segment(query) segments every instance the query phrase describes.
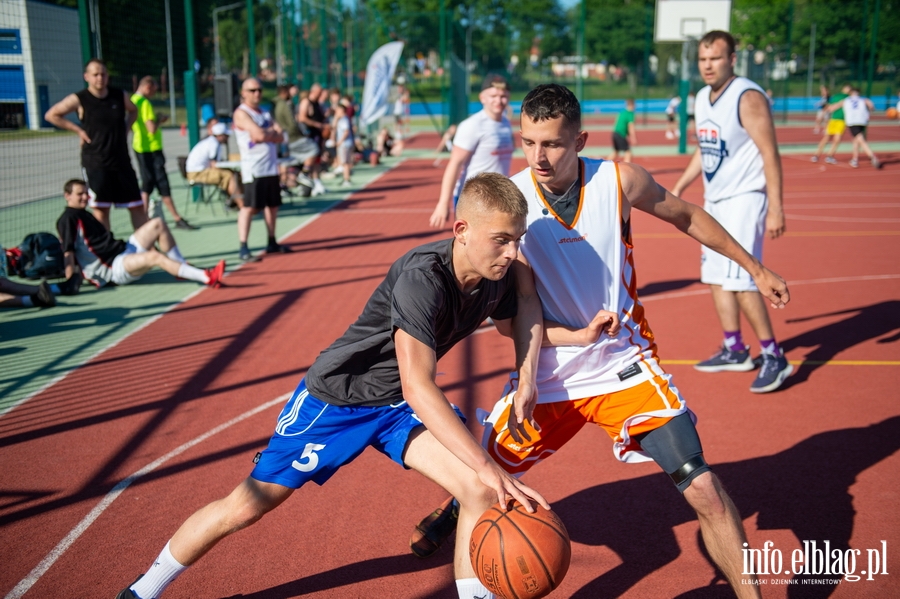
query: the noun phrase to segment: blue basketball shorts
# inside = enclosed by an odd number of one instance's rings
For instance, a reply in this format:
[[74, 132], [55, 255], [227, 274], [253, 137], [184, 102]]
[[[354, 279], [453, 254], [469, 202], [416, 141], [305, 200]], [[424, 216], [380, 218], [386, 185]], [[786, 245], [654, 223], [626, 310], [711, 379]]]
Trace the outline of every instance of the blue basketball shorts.
[[[309, 481], [322, 485], [342, 466], [349, 463], [363, 452], [370, 445], [405, 468], [403, 454], [412, 430], [424, 425], [405, 400], [388, 406], [373, 407], [359, 406], [337, 406], [325, 403], [310, 394], [303, 379], [279, 415], [275, 430], [267, 448], [260, 455], [256, 465], [250, 476], [257, 480], [297, 489]], [[465, 420], [458, 407], [452, 406], [459, 417]]]

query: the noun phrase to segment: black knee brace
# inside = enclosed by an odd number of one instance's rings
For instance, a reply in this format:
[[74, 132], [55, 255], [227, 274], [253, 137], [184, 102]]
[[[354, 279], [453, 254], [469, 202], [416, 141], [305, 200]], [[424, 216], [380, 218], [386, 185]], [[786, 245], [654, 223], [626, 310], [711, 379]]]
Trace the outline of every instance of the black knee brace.
[[635, 436], [644, 451], [651, 456], [670, 477], [680, 492], [684, 492], [696, 476], [711, 469], [703, 457], [702, 447], [690, 414], [682, 413], [657, 429]]

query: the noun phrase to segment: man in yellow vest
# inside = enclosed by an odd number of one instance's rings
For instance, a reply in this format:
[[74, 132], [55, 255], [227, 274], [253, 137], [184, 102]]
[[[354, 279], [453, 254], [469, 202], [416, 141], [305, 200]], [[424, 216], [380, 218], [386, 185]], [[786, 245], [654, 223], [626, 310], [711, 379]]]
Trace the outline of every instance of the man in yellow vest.
[[153, 76], [146, 76], [141, 79], [136, 93], [130, 99], [137, 109], [137, 117], [132, 126], [133, 138], [132, 144], [139, 165], [141, 181], [141, 196], [146, 210], [149, 208], [149, 195], [154, 189], [158, 189], [164, 203], [175, 221], [175, 228], [191, 230], [199, 228], [189, 223], [179, 214], [172, 199], [169, 183], [165, 167], [165, 157], [162, 151], [162, 132], [159, 126], [168, 118], [164, 115], [157, 117], [150, 100], [159, 88]]

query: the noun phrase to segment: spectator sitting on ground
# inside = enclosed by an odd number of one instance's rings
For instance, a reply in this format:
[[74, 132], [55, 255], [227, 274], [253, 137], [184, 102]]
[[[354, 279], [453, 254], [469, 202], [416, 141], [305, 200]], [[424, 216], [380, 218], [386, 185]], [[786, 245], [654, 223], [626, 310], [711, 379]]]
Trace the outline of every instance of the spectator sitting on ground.
[[[173, 276], [202, 283], [212, 287], [219, 287], [225, 270], [225, 260], [220, 261], [213, 269], [202, 270], [187, 263], [181, 254], [169, 229], [162, 218], [153, 218], [136, 230], [127, 241], [117, 240], [86, 208], [89, 199], [86, 182], [74, 178], [64, 185], [64, 196], [67, 207], [56, 223], [63, 252], [67, 280], [71, 280], [80, 271], [84, 278], [99, 288], [108, 284], [123, 285], [134, 282], [156, 265]], [[161, 251], [157, 251], [154, 246], [158, 242]]]
[[52, 307], [56, 305], [56, 299], [50, 285], [45, 281], [36, 286], [13, 282], [6, 278], [0, 272], [0, 308], [37, 307]]
[[399, 156], [402, 152], [404, 147], [404, 143], [402, 139], [396, 139], [391, 134], [387, 128], [382, 128], [379, 132], [376, 139], [376, 150], [383, 156]]
[[217, 167], [215, 163], [227, 160], [227, 145], [230, 132], [224, 123], [214, 121], [210, 121], [207, 127], [209, 135], [194, 146], [189, 153], [186, 164], [186, 172], [188, 180], [193, 183], [216, 185], [229, 196], [239, 208], [242, 204], [242, 188], [240, 180], [232, 170]]

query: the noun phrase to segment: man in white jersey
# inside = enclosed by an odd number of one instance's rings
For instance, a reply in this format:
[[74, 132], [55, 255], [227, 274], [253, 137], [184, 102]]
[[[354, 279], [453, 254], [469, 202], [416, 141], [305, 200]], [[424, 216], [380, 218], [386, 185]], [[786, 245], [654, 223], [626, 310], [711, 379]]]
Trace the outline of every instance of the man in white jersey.
[[[746, 541], [739, 513], [704, 459], [691, 412], [658, 360], [654, 338], [638, 296], [632, 251], [630, 212], [634, 207], [670, 223], [702, 243], [726, 254], [753, 275], [774, 306], [781, 307], [790, 299], [784, 281], [749, 254], [707, 212], [664, 191], [643, 168], [633, 164], [578, 158], [588, 136], [581, 128], [580, 104], [569, 89], [555, 84], [537, 86], [523, 100], [521, 118], [522, 147], [530, 167], [511, 178], [529, 201], [527, 233], [521, 242], [519, 259], [533, 269], [536, 288], [544, 310], [544, 336], [536, 377], [537, 393], [517, 393], [518, 378], [511, 376], [504, 395], [487, 419], [483, 442], [489, 454], [509, 472], [519, 475], [558, 450], [588, 422], [601, 426], [613, 440], [614, 455], [622, 462], [656, 461], [697, 512], [704, 541], [710, 555], [740, 597], [758, 597], [751, 575], [742, 579], [742, 544]], [[452, 527], [453, 510], [449, 501], [419, 525], [411, 540], [411, 549], [419, 556], [428, 556]]]
[[461, 186], [467, 180], [483, 172], [495, 172], [508, 176], [514, 147], [512, 127], [505, 113], [509, 103], [509, 89], [506, 80], [497, 74], [484, 78], [479, 96], [483, 109], [460, 123], [454, 136], [450, 159], [443, 175], [440, 194], [436, 207], [429, 220], [430, 227], [441, 228], [453, 220], [453, 214]]
[[243, 262], [252, 258], [247, 243], [253, 215], [263, 210], [268, 234], [267, 254], [291, 252], [290, 248], [277, 243], [275, 235], [277, 214], [281, 203], [280, 179], [277, 160], [277, 145], [283, 142], [283, 132], [270, 113], [261, 109], [262, 86], [260, 80], [249, 78], [243, 82], [241, 92], [242, 102], [233, 114], [233, 127], [241, 158], [241, 176], [244, 187], [243, 205], [238, 214], [239, 256]]
[[[707, 85], [698, 92], [696, 100], [696, 130], [699, 147], [671, 192], [677, 196], [703, 172], [705, 208], [756, 259], [761, 260], [764, 235], [775, 240], [785, 232], [785, 220], [782, 205], [782, 170], [769, 101], [765, 91], [750, 80], [733, 74], [736, 57], [733, 36], [723, 31], [711, 31], [700, 40], [698, 48], [699, 71]], [[747, 318], [761, 344], [761, 368], [749, 390], [758, 393], [770, 392], [779, 388], [792, 370], [776, 341], [764, 300], [752, 276], [732, 259], [704, 245], [702, 250], [701, 281], [710, 285], [713, 300], [724, 334], [724, 342], [719, 351], [710, 358], [697, 364], [695, 368], [703, 372], [750, 371], [757, 367], [742, 339], [740, 327], [741, 312]]]
[[860, 90], [855, 87], [850, 87], [850, 95], [839, 102], [829, 105], [828, 109], [832, 110], [843, 109], [845, 125], [850, 129], [852, 140], [852, 158], [849, 164], [853, 168], [858, 168], [859, 150], [863, 150], [869, 158], [873, 167], [879, 169], [881, 164], [868, 144], [866, 138], [866, 130], [870, 119], [870, 115], [875, 109], [871, 100], [860, 96]]

